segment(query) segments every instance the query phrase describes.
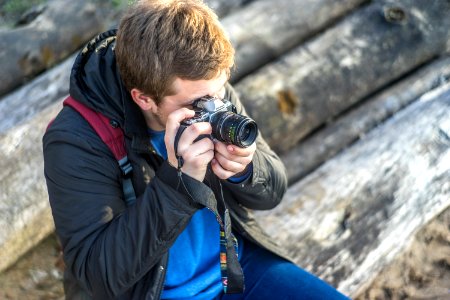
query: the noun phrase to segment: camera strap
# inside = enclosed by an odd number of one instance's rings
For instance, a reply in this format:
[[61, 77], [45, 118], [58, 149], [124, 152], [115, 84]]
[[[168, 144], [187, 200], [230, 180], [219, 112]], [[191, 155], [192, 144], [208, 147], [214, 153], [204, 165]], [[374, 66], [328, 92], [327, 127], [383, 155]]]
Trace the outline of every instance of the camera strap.
[[243, 271], [238, 259], [238, 241], [232, 232], [232, 225], [229, 210], [226, 205], [220, 180], [216, 176], [216, 179], [219, 184], [220, 194], [220, 198], [222, 209], [221, 218], [217, 212], [216, 217], [220, 227], [220, 261], [222, 281], [223, 289], [225, 294], [243, 293], [245, 288]]
[[174, 145], [174, 149], [175, 155], [177, 159], [178, 167], [177, 165], [178, 175], [181, 179], [181, 173], [182, 173], [181, 169], [184, 163], [183, 157], [178, 154], [178, 146], [179, 140], [182, 134], [187, 127], [188, 126], [182, 125], [181, 124], [179, 128], [177, 131], [175, 138]]
[[[207, 207], [215, 216], [220, 228], [220, 262], [221, 278], [224, 294], [243, 293], [244, 289], [244, 275], [238, 259], [238, 242], [232, 231], [232, 227], [230, 215], [223, 194], [222, 184], [218, 178], [214, 176], [212, 171], [209, 166], [208, 170], [218, 184], [217, 188], [220, 192], [220, 197], [216, 197], [218, 203], [217, 207]], [[181, 182], [187, 192], [189, 193], [183, 181], [181, 168], [182, 168], [184, 162], [182, 157], [178, 153], [178, 143], [181, 136], [187, 126], [181, 124], [175, 137], [174, 145], [174, 149], [178, 164], [177, 168], [178, 172], [178, 180], [177, 190]]]

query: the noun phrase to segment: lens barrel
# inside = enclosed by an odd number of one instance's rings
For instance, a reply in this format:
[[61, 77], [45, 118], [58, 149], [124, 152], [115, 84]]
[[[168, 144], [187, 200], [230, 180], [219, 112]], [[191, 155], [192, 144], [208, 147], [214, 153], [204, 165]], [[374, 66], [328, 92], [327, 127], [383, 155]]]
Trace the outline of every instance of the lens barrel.
[[250, 146], [256, 139], [258, 132], [257, 124], [251, 118], [238, 114], [228, 111], [216, 113], [214, 120], [213, 119], [211, 123], [213, 131], [212, 133], [215, 138], [221, 141], [229, 144], [233, 144], [240, 147], [244, 148]]

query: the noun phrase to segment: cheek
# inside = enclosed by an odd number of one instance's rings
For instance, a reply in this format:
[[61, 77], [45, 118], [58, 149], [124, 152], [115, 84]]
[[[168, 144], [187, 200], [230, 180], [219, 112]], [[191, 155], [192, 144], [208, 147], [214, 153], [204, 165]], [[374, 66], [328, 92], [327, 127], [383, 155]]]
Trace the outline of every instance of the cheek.
[[159, 117], [164, 123], [165, 124], [167, 120], [169, 115], [173, 112], [181, 108], [182, 107], [180, 107], [173, 105], [165, 105], [161, 107], [160, 107], [158, 115]]
[[165, 104], [159, 107], [159, 114], [162, 116], [166, 116], [170, 114], [171, 112], [175, 110], [175, 109], [172, 108], [172, 105]]

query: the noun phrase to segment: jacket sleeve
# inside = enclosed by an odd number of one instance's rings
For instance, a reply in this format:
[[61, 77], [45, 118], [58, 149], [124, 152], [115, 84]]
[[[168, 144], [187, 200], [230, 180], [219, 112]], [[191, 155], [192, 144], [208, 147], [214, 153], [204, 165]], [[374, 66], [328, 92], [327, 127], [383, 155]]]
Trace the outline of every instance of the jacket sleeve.
[[[95, 299], [112, 299], [127, 291], [153, 267], [168, 250], [182, 230], [186, 227], [192, 215], [201, 207], [201, 199], [212, 197], [212, 191], [203, 184], [185, 175], [186, 189], [177, 191], [173, 178], [176, 178], [176, 170], [165, 162], [133, 206], [125, 207], [122, 192], [120, 171], [115, 160], [110, 151], [82, 119], [76, 127], [64, 126], [56, 119], [43, 139], [44, 155], [44, 169], [52, 212], [57, 232], [63, 247], [66, 268], [91, 295]], [[77, 118], [76, 113], [71, 111], [71, 118]]]
[[[253, 174], [243, 182], [236, 184], [227, 180], [223, 181], [223, 185], [232, 193], [239, 203], [247, 208], [261, 210], [271, 209], [279, 204], [287, 188], [287, 179], [285, 167], [278, 156], [272, 151], [262, 136], [261, 132], [258, 132], [258, 136], [256, 142], [257, 148], [252, 161], [253, 165]], [[245, 109], [231, 85], [227, 84], [226, 89], [226, 96], [236, 107], [238, 114], [247, 115]]]

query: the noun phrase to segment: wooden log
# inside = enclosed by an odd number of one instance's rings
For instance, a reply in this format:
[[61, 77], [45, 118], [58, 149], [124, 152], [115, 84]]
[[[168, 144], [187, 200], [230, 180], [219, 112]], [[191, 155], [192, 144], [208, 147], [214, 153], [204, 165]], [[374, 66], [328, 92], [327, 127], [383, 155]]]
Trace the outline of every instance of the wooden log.
[[[258, 49], [258, 40], [266, 40], [268, 44], [275, 44], [272, 53], [280, 54], [306, 36], [310, 35], [314, 30], [318, 30], [347, 11], [360, 4], [363, 0], [351, 0], [337, 1], [325, 0], [308, 2], [298, 1], [291, 3], [292, 9], [288, 9], [290, 4], [285, 1], [280, 2], [253, 0], [252, 7], [244, 8], [242, 13], [235, 10], [252, 1], [237, 0], [233, 1], [211, 0], [205, 2], [221, 14], [233, 12], [230, 16], [223, 21], [231, 32], [231, 38], [237, 43], [237, 57], [250, 66], [247, 56], [254, 56], [258, 53], [263, 53], [265, 49]], [[4, 132], [8, 128], [30, 116], [54, 102], [68, 92], [68, 78], [74, 57], [72, 56], [41, 76], [39, 80], [35, 80], [0, 100], [0, 111], [9, 117], [0, 121], [0, 132]], [[287, 14], [295, 9], [300, 13], [300, 17], [294, 18], [301, 21], [288, 20], [284, 22], [275, 22], [268, 26], [262, 26], [274, 11], [280, 14], [277, 19], [284, 20], [282, 16]], [[245, 25], [238, 27], [230, 22], [238, 22], [239, 18], [246, 20]], [[266, 61], [255, 61], [250, 65], [255, 68]], [[277, 40], [271, 42], [270, 35], [275, 35]], [[27, 105], [23, 106], [23, 99], [27, 99]], [[271, 29], [261, 32], [262, 27]], [[292, 29], [286, 31], [291, 25]]]
[[[64, 59], [81, 46], [94, 35], [116, 24], [121, 12], [126, 6], [120, 7], [115, 11], [111, 6], [99, 8], [99, 3], [94, 3], [90, 0], [72, 1], [66, 0], [51, 1], [47, 4], [40, 6], [36, 13], [39, 17], [31, 22], [25, 22], [24, 26], [18, 28], [0, 31], [0, 64], [3, 70], [0, 74], [0, 96], [10, 92], [15, 88], [25, 83], [38, 74]], [[205, 2], [221, 17], [236, 11], [254, 0], [206, 0]]]
[[406, 251], [397, 257], [394, 262], [382, 271], [372, 283], [369, 288], [355, 298], [355, 300], [378, 299], [428, 299], [441, 300], [448, 299], [450, 294], [449, 287], [450, 280], [449, 276], [450, 254], [450, 206], [420, 230], [415, 236], [413, 241]]
[[283, 202], [274, 210], [257, 213], [259, 222], [288, 250], [298, 264], [321, 277], [352, 297], [361, 293], [384, 266], [388, 265], [396, 255], [405, 249], [416, 231], [450, 205], [450, 83], [424, 95], [416, 102], [400, 112], [342, 153], [327, 162], [304, 179], [289, 188]]
[[30, 82], [4, 97], [0, 101], [0, 111], [4, 117], [0, 118], [0, 134], [4, 133], [11, 128], [21, 123], [26, 121], [60, 99], [64, 96], [68, 94], [69, 88], [69, 78], [71, 69], [76, 55], [72, 55], [61, 63], [54, 67], [50, 70], [38, 76]]
[[50, 211], [47, 191], [43, 174], [42, 144], [41, 140], [47, 124], [61, 108], [61, 104], [54, 104], [24, 123], [15, 127], [0, 135], [0, 152], [2, 156], [0, 163], [0, 229], [0, 272], [12, 264], [23, 254], [39, 242], [54, 230], [53, 220]]
[[0, 30], [0, 64], [2, 68], [0, 75], [0, 95], [7, 93], [35, 76], [39, 73], [67, 57], [97, 33], [107, 29], [110, 22], [102, 9], [97, 9], [96, 5], [88, 0], [73, 1], [69, 0], [62, 0], [58, 1], [51, 1], [43, 12], [33, 21], [25, 26], [9, 30]]
[[259, 0], [204, 0], [205, 3], [212, 9], [213, 9], [218, 16], [220, 18], [235, 12], [239, 10], [244, 6], [250, 3]]
[[339, 18], [368, 0], [280, 0], [276, 1], [268, 0], [259, 0], [222, 19], [222, 23], [230, 35], [231, 40], [237, 51], [236, 56], [236, 68], [232, 75], [232, 81], [235, 82], [258, 68], [282, 55], [305, 40], [334, 22]]
[[[25, 121], [57, 101], [63, 96], [68, 94], [69, 88], [69, 78], [71, 69], [77, 53], [70, 56], [44, 73], [37, 76], [31, 81], [0, 99], [0, 111], [4, 117], [0, 119], [0, 134], [5, 132], [9, 129], [20, 123]], [[238, 0], [231, 1], [223, 0], [210, 0], [205, 2], [222, 15], [233, 12], [246, 3], [252, 1]], [[23, 104], [26, 100], [26, 105]]]
[[379, 124], [406, 106], [410, 104], [422, 95], [431, 90], [450, 81], [450, 57], [444, 57], [420, 69], [401, 81], [373, 96], [339, 118], [300, 142], [297, 146], [281, 156], [287, 170], [289, 183], [293, 183], [298, 181], [312, 171], [317, 167], [357, 140]]
[[279, 59], [240, 81], [236, 87], [246, 107], [267, 137], [270, 145], [279, 153], [286, 152], [312, 131], [369, 95], [433, 58], [444, 50], [449, 36], [450, 16], [450, 2], [443, 0], [428, 2], [417, 0], [399, 0], [393, 5], [391, 1], [378, 1], [357, 11], [332, 28], [308, 43], [301, 46]]

